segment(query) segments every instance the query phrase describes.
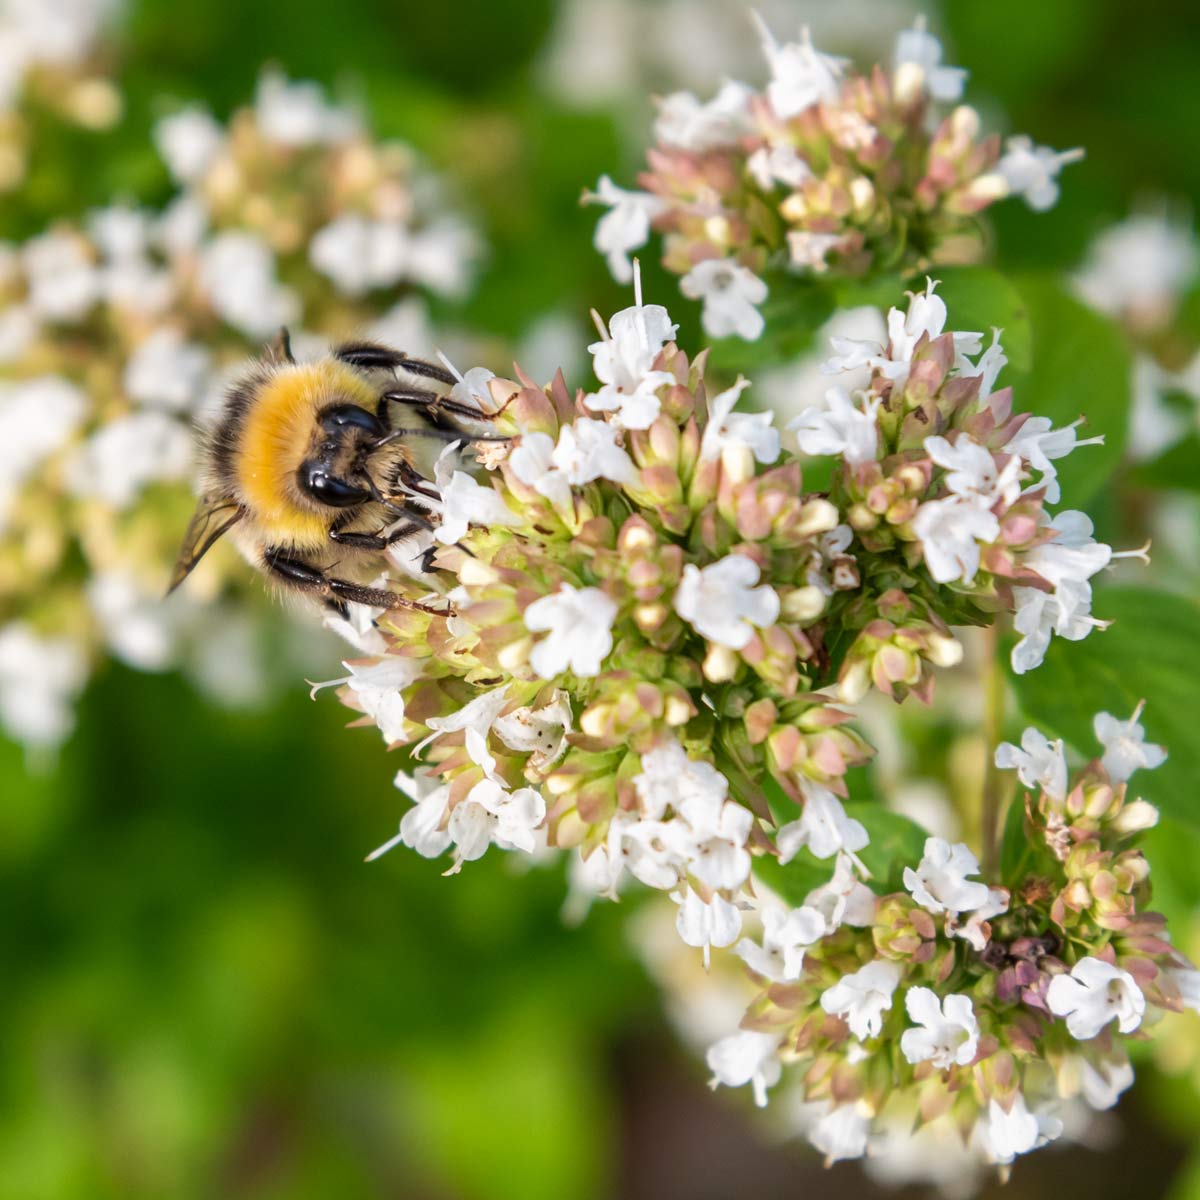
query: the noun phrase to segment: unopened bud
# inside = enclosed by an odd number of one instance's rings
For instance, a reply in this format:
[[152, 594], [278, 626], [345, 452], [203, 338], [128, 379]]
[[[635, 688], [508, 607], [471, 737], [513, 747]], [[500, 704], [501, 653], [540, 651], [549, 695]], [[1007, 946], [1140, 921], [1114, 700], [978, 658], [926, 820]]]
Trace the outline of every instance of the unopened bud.
[[510, 673], [515, 673], [526, 663], [532, 650], [533, 638], [527, 636], [510, 643], [500, 650], [497, 656], [497, 663], [504, 670]]
[[937, 667], [952, 667], [961, 663], [964, 654], [963, 647], [954, 637], [937, 633], [931, 633], [928, 638], [925, 657]]
[[1130, 803], [1126, 804], [1117, 815], [1112, 824], [1114, 829], [1121, 834], [1130, 835], [1155, 826], [1159, 818], [1159, 810], [1143, 799], [1138, 799]]
[[859, 659], [848, 666], [844, 671], [837, 687], [837, 694], [840, 701], [847, 704], [855, 704], [861, 701], [870, 688], [870, 663], [864, 659]]
[[465, 556], [463, 562], [458, 571], [459, 582], [466, 586], [489, 586], [499, 581], [500, 575], [495, 569], [477, 557]]
[[903, 104], [908, 104], [919, 98], [925, 87], [925, 71], [919, 64], [910, 61], [901, 64], [895, 73], [893, 80], [893, 94], [896, 100]]
[[728, 648], [715, 644], [710, 644], [703, 665], [703, 671], [706, 679], [714, 683], [727, 682], [733, 679], [738, 669], [739, 659], [735, 652]]
[[781, 615], [787, 622], [804, 623], [814, 620], [821, 615], [826, 606], [826, 598], [819, 588], [810, 585], [793, 589], [781, 594]]

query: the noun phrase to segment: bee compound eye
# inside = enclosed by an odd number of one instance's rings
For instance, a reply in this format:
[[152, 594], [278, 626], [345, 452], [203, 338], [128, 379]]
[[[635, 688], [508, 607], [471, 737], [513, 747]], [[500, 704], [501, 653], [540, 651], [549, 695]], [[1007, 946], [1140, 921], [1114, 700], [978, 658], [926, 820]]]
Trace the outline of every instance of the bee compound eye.
[[376, 437], [381, 435], [384, 431], [379, 419], [368, 410], [353, 404], [338, 404], [325, 409], [320, 416], [320, 423], [323, 429], [332, 433], [355, 428], [360, 429]]
[[330, 473], [324, 463], [310, 461], [303, 464], [298, 473], [298, 483], [303, 492], [324, 505], [340, 508], [349, 507], [370, 500], [370, 492]]

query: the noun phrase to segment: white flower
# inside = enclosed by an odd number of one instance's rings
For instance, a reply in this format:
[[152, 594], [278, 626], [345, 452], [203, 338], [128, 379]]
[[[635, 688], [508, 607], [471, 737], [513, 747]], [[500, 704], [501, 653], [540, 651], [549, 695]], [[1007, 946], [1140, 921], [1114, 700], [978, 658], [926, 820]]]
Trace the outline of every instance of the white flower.
[[680, 806], [681, 812], [690, 829], [687, 851], [688, 869], [691, 875], [711, 890], [732, 890], [743, 884], [750, 874], [751, 858], [745, 847], [754, 821], [753, 813], [732, 799], [715, 805], [708, 796], [686, 798]]
[[148, 593], [129, 572], [113, 569], [99, 572], [87, 580], [86, 591], [89, 606], [101, 629], [107, 645], [116, 657], [140, 670], [159, 671], [171, 665], [175, 650], [175, 633], [174, 610], [164, 605], [160, 593]]
[[1020, 675], [1042, 663], [1052, 633], [1073, 641], [1086, 637], [1101, 622], [1090, 616], [1091, 596], [1090, 578], [1112, 560], [1112, 548], [1091, 538], [1093, 527], [1089, 518], [1081, 512], [1067, 510], [1056, 515], [1048, 524], [1057, 536], [1052, 540], [1036, 547], [1024, 556], [1023, 562], [1053, 586], [1052, 594], [1033, 588], [1014, 588], [1015, 609], [1014, 628], [1023, 636], [1012, 651], [1013, 670]]
[[872, 1120], [871, 1110], [863, 1102], [849, 1102], [834, 1106], [817, 1120], [807, 1134], [809, 1142], [825, 1156], [825, 1165], [829, 1166], [838, 1161], [860, 1158], [866, 1153]]
[[[758, 185], [765, 191], [773, 190], [779, 182], [794, 190], [814, 174], [807, 162], [798, 154], [794, 145], [789, 142], [777, 142], [763, 145], [747, 158], [746, 169]], [[835, 244], [840, 238], [835, 235], [815, 235], [832, 237]]]
[[684, 91], [675, 92], [658, 101], [658, 114], [653, 130], [657, 141], [670, 148], [699, 153], [735, 144], [741, 136], [754, 128], [748, 105], [753, 93], [745, 84], [727, 80], [713, 99], [703, 103], [692, 93]]
[[700, 454], [701, 460], [712, 461], [720, 458], [732, 473], [737, 473], [736, 461], [743, 456], [750, 455], [761, 464], [772, 464], [780, 454], [780, 433], [772, 427], [774, 416], [772, 412], [736, 413], [732, 411], [742, 391], [750, 384], [740, 375], [734, 385], [718, 394], [708, 402], [708, 419], [701, 442]]
[[891, 1008], [893, 995], [903, 973], [897, 964], [877, 958], [854, 973], [844, 976], [821, 995], [820, 1002], [824, 1011], [845, 1020], [853, 1035], [861, 1041], [879, 1035], [882, 1029], [883, 1013]]
[[516, 478], [534, 489], [558, 507], [567, 507], [571, 501], [571, 485], [564, 471], [556, 467], [554, 462], [555, 448], [554, 440], [547, 434], [540, 432], [522, 434], [519, 442], [509, 453], [508, 464]]
[[[472, 732], [484, 737], [491, 731], [501, 711], [509, 701], [509, 689], [506, 685], [479, 694], [455, 713], [426, 719], [425, 723], [435, 734], [465, 731]], [[428, 738], [417, 747], [418, 752], [433, 738]]]
[[1048, 210], [1056, 203], [1060, 190], [1056, 179], [1063, 166], [1081, 160], [1085, 152], [1078, 148], [1059, 153], [1047, 147], [1036, 146], [1028, 136], [1018, 135], [1007, 139], [1004, 152], [995, 169], [1004, 178], [1012, 195], [1022, 195], [1031, 209], [1039, 212]]
[[200, 284], [214, 310], [225, 321], [250, 337], [261, 338], [273, 335], [280, 327], [294, 322], [300, 314], [299, 302], [293, 292], [277, 283], [275, 258], [268, 245], [255, 234], [240, 230], [230, 230], [217, 234], [201, 251], [198, 276]]
[[38, 322], [30, 306], [26, 304], [12, 304], [0, 310], [0, 364], [13, 362], [23, 355], [38, 333]]
[[980, 378], [979, 395], [980, 408], [988, 406], [997, 378], [1008, 361], [1000, 341], [1000, 330], [993, 328], [993, 341], [973, 364], [960, 348], [956, 346], [956, 358], [954, 366], [961, 377]]
[[956, 1065], [965, 1066], [971, 1063], [978, 1049], [978, 1027], [970, 998], [962, 994], [948, 994], [942, 1002], [930, 988], [916, 987], [906, 992], [905, 1003], [909, 1018], [917, 1024], [903, 1032], [899, 1046], [907, 1061], [914, 1064], [929, 1060], [937, 1069], [946, 1070]]
[[652, 366], [665, 345], [673, 339], [677, 328], [664, 306], [638, 304], [614, 314], [601, 340], [590, 345], [594, 370], [603, 387], [584, 397], [584, 404], [593, 411], [615, 412], [621, 426], [628, 429], [647, 429], [659, 415], [660, 407], [657, 390], [675, 383], [674, 374], [665, 370], [654, 370]]
[[677, 893], [674, 897], [680, 903], [675, 924], [680, 937], [685, 944], [702, 949], [705, 967], [709, 967], [711, 947], [723, 948], [730, 945], [736, 940], [741, 928], [741, 915], [736, 905], [715, 893], [707, 902], [689, 886], [681, 898]]
[[71, 460], [68, 473], [71, 488], [77, 495], [93, 497], [118, 509], [126, 508], [136, 500], [146, 486], [156, 482], [181, 480], [189, 474], [193, 459], [192, 439], [186, 425], [173, 417], [158, 410], [134, 411], [101, 426]]
[[807, 27], [802, 28], [799, 42], [779, 45], [764, 22], [755, 14], [762, 39], [763, 49], [773, 77], [767, 88], [767, 96], [776, 115], [784, 121], [819, 102], [836, 100], [839, 93], [839, 77], [849, 60], [822, 54], [813, 47]]
[[23, 622], [16, 621], [0, 627], [0, 723], [10, 736], [32, 747], [51, 747], [62, 741], [73, 727], [72, 704], [87, 678], [87, 661], [82, 647], [64, 637], [43, 637]]
[[1062, 495], [1053, 460], [1065, 457], [1080, 446], [1104, 444], [1104, 435], [1078, 441], [1075, 430], [1082, 422], [1082, 418], [1061, 429], [1053, 429], [1051, 420], [1045, 417], [1029, 416], [1019, 431], [1004, 448], [1004, 453], [1017, 455], [1042, 475], [1039, 485], [1046, 488], [1045, 499], [1048, 504], [1057, 503]]
[[680, 289], [687, 298], [703, 300], [702, 323], [705, 331], [710, 337], [719, 338], [736, 335], [748, 341], [757, 340], [766, 325], [764, 319], [756, 306], [767, 300], [768, 288], [764, 281], [733, 259], [705, 259], [695, 266], [680, 280]]
[[531, 632], [549, 632], [534, 648], [530, 657], [531, 667], [540, 678], [550, 679], [567, 671], [581, 677], [597, 675], [613, 644], [611, 629], [618, 610], [616, 603], [599, 588], [590, 587], [579, 589], [562, 582], [557, 592], [534, 601], [524, 610], [524, 623]]
[[106, 302], [118, 308], [123, 308], [144, 316], [154, 316], [162, 313], [170, 304], [174, 296], [175, 286], [169, 271], [155, 267], [149, 258], [135, 256], [114, 260], [101, 269], [101, 289]]
[[1170, 319], [1179, 297], [1187, 290], [1200, 265], [1200, 252], [1190, 221], [1171, 219], [1166, 212], [1136, 214], [1101, 233], [1091, 245], [1085, 265], [1075, 278], [1075, 287], [1090, 305], [1111, 315], [1129, 314], [1141, 328], [1156, 329]]
[[925, 438], [924, 446], [934, 463], [948, 471], [943, 481], [951, 493], [961, 499], [968, 500], [986, 509], [998, 503], [1008, 506], [1015, 502], [1020, 492], [1019, 482], [1020, 460], [1010, 458], [1003, 468], [999, 467], [991, 451], [965, 434], [960, 434], [953, 443], [940, 436]]
[[495, 719], [491, 727], [504, 746], [523, 754], [530, 754], [532, 763], [539, 768], [547, 766], [557, 760], [566, 748], [566, 736], [573, 726], [569, 695], [561, 689], [555, 689], [546, 702], [536, 708], [527, 705], [519, 707]]
[[775, 982], [794, 982], [800, 977], [807, 948], [821, 939], [827, 932], [825, 917], [816, 908], [805, 906], [793, 909], [771, 906], [762, 911], [763, 935], [761, 944], [745, 938], [736, 946], [736, 952], [751, 970]]
[[260, 76], [255, 99], [255, 114], [260, 133], [269, 141], [289, 148], [343, 142], [357, 132], [360, 123], [354, 113], [327, 103], [319, 84], [308, 82], [290, 82], [280, 71], [268, 70]]
[[194, 183], [201, 178], [220, 150], [224, 141], [224, 130], [208, 110], [194, 104], [156, 122], [152, 132], [153, 140], [175, 183], [187, 184]]
[[808, 270], [819, 275], [828, 269], [827, 256], [839, 247], [844, 235], [794, 230], [787, 234], [789, 261], [793, 267], [803, 270]]
[[594, 236], [594, 247], [605, 256], [611, 273], [616, 282], [625, 284], [631, 281], [634, 273], [630, 253], [646, 244], [649, 238], [651, 222], [665, 210], [667, 203], [661, 198], [645, 191], [629, 191], [616, 186], [607, 175], [600, 177], [595, 193], [585, 193], [584, 202], [608, 205], [609, 211], [598, 221]]
[[668, 737], [641, 755], [642, 771], [631, 780], [640, 802], [641, 814], [653, 820], [661, 819], [670, 810], [681, 813], [686, 801], [699, 801], [718, 810], [724, 802], [729, 788], [727, 780], [712, 764], [702, 759], [691, 759], [678, 741]]
[[355, 698], [356, 706], [378, 726], [385, 741], [389, 745], [400, 741], [404, 735], [404, 719], [405, 707], [402, 692], [421, 676], [422, 668], [419, 659], [384, 654], [381, 658], [361, 662], [347, 661], [342, 664], [351, 673], [344, 677], [314, 685], [313, 692], [328, 686], [346, 686]]
[[481, 251], [481, 244], [477, 232], [461, 219], [453, 216], [443, 216], [411, 234], [395, 221], [378, 223], [375, 234], [376, 244], [396, 244], [396, 253], [390, 270], [434, 292], [439, 295], [451, 298], [462, 298], [474, 276], [474, 264]]
[[155, 243], [170, 259], [194, 254], [199, 248], [208, 225], [208, 215], [203, 203], [195, 196], [186, 193], [179, 196], [168, 204], [154, 224], [152, 234]]
[[139, 403], [180, 413], [195, 411], [211, 383], [211, 359], [206, 347], [185, 340], [177, 330], [162, 326], [140, 343], [128, 361], [123, 376], [124, 388], [129, 397]]
[[435, 468], [435, 479], [440, 495], [440, 522], [435, 534], [437, 540], [446, 545], [453, 545], [463, 538], [472, 524], [487, 527], [502, 526], [513, 527], [521, 524], [521, 518], [509, 508], [499, 493], [488, 484], [481, 484], [469, 473], [451, 469], [451, 464], [460, 444], [456, 442], [446, 447], [439, 456]]
[[941, 65], [942, 49], [940, 41], [926, 30], [923, 19], [919, 18], [913, 28], [901, 32], [897, 39], [894, 57], [894, 70], [897, 77], [896, 92], [904, 96], [923, 87], [934, 100], [948, 102], [957, 100], [961, 97], [968, 72], [964, 69]]
[[5, 528], [10, 507], [23, 483], [53, 454], [69, 440], [84, 417], [88, 406], [86, 397], [74, 385], [59, 377], [47, 375], [16, 382], [0, 382], [0, 532]]
[[617, 444], [618, 429], [608, 422], [579, 417], [574, 423], [563, 426], [552, 455], [553, 468], [561, 473], [569, 485], [578, 486], [603, 478], [617, 483], [628, 484], [637, 481], [637, 472], [627, 452]]
[[869, 844], [869, 835], [861, 822], [848, 816], [840, 800], [829, 789], [810, 781], [805, 787], [805, 802], [802, 815], [798, 820], [784, 825], [777, 831], [776, 842], [782, 864], [790, 861], [805, 845], [815, 857], [824, 859], [840, 852], [854, 853]]
[[440, 782], [435, 774], [419, 769], [413, 777], [399, 771], [394, 780], [395, 786], [414, 801], [414, 806], [405, 813], [401, 820], [398, 834], [365, 857], [367, 862], [374, 861], [399, 844], [407, 845], [425, 858], [435, 858], [445, 851], [452, 842], [451, 834], [443, 827], [450, 796], [450, 786]]
[[1122, 1093], [1134, 1083], [1134, 1071], [1127, 1058], [1101, 1059], [1097, 1061], [1082, 1057], [1078, 1061], [1081, 1091], [1086, 1102], [1094, 1109], [1101, 1111], [1114, 1107]]
[[721, 1085], [735, 1087], [751, 1084], [756, 1105], [766, 1107], [768, 1089], [780, 1080], [782, 1068], [776, 1053], [781, 1038], [775, 1034], [744, 1030], [716, 1042], [707, 1050], [706, 1062], [713, 1075], [711, 1086]]
[[106, 260], [139, 260], [144, 258], [148, 242], [150, 220], [146, 213], [123, 204], [114, 204], [87, 214], [87, 230], [94, 243]]
[[979, 862], [964, 843], [952, 846], [943, 838], [931, 837], [926, 840], [923, 857], [915, 870], [906, 867], [903, 874], [904, 884], [919, 905], [933, 913], [949, 912], [955, 914], [972, 911], [988, 904], [990, 899], [988, 886], [984, 882], [970, 881], [966, 877], [979, 874]]
[[1046, 992], [1046, 1002], [1051, 1012], [1066, 1019], [1068, 1032], [1079, 1041], [1095, 1038], [1110, 1021], [1116, 1020], [1121, 1033], [1130, 1033], [1139, 1027], [1145, 1011], [1146, 1001], [1133, 976], [1111, 964], [1088, 955], [1075, 964], [1070, 973], [1057, 975], [1051, 980]]
[[755, 635], [755, 627], [764, 628], [773, 625], [779, 614], [779, 596], [767, 585], [757, 586], [761, 569], [751, 558], [734, 553], [701, 569], [686, 563], [673, 602], [675, 611], [708, 641], [735, 650], [743, 650]]
[[969, 583], [974, 580], [980, 561], [980, 544], [991, 544], [1000, 534], [999, 520], [991, 511], [977, 503], [953, 495], [944, 499], [928, 501], [920, 506], [912, 523], [913, 530], [920, 541], [924, 560], [934, 580], [941, 583], [959, 580]]
[[825, 390], [825, 405], [807, 408], [789, 422], [787, 428], [795, 433], [797, 442], [802, 452], [812, 456], [842, 456], [848, 463], [855, 465], [876, 460], [878, 446], [877, 413], [881, 398], [863, 395], [861, 407], [852, 400], [851, 395], [839, 386]]
[[1167, 754], [1163, 746], [1145, 743], [1145, 733], [1139, 721], [1144, 704], [1144, 700], [1137, 705], [1132, 716], [1125, 722], [1107, 713], [1099, 713], [1094, 720], [1095, 737], [1105, 748], [1101, 763], [1113, 783], [1125, 783], [1137, 769], [1156, 769], [1166, 760]]
[[995, 1097], [989, 1101], [986, 1113], [981, 1115], [976, 1127], [976, 1134], [990, 1162], [1009, 1165], [1018, 1155], [1027, 1153], [1042, 1143], [1038, 1118], [1030, 1112], [1021, 1093], [1017, 1092], [1012, 1098], [1010, 1107], [1006, 1110]]
[[316, 232], [309, 243], [308, 255], [311, 265], [330, 279], [338, 292], [357, 298], [372, 289], [392, 285], [404, 275], [408, 266], [411, 243], [407, 229], [395, 222], [371, 220], [359, 213], [349, 212], [340, 215]]
[[835, 863], [835, 871], [829, 882], [809, 893], [804, 904], [819, 911], [825, 920], [827, 933], [831, 933], [844, 924], [854, 927], [866, 927], [873, 923], [877, 896], [856, 875], [852, 857], [847, 853], [839, 851]]
[[502, 849], [533, 853], [537, 845], [536, 831], [546, 817], [545, 802], [539, 791], [529, 787], [510, 792], [496, 781], [485, 778], [473, 786], [464, 799], [454, 806], [449, 816], [448, 831], [455, 844], [455, 870], [464, 862], [478, 860], [493, 843]]
[[664, 890], [675, 887], [681, 880], [692, 848], [689, 827], [685, 821], [662, 821], [641, 818], [638, 814], [619, 811], [610, 822], [607, 840], [607, 851], [610, 862], [624, 864], [635, 878], [650, 887]]
[[[906, 313], [894, 307], [890, 309], [887, 318], [888, 343], [886, 348], [878, 342], [847, 337], [830, 338], [835, 354], [822, 365], [822, 373], [832, 375], [869, 368], [879, 372], [900, 391], [906, 384], [914, 352], [923, 337], [931, 341], [942, 335], [947, 318], [946, 306], [935, 291], [937, 282], [928, 277], [925, 292], [909, 293], [909, 304]], [[978, 353], [982, 346], [982, 335], [975, 332], [953, 332], [956, 363], [967, 354]]]
[[27, 283], [27, 303], [36, 315], [52, 321], [68, 322], [80, 320], [99, 298], [102, 280], [88, 253], [85, 241], [79, 236], [64, 232], [51, 231], [29, 239], [21, 249], [21, 260]]
[[979, 906], [970, 913], [965, 921], [960, 921], [954, 913], [946, 916], [945, 929], [949, 935], [964, 938], [978, 954], [985, 950], [990, 939], [990, 927], [984, 929], [991, 918], [1007, 912], [1010, 900], [1010, 892], [1004, 888], [989, 888], [987, 901]]
[[1052, 799], [1062, 801], [1067, 794], [1068, 774], [1062, 739], [1050, 741], [1037, 728], [1029, 727], [1024, 730], [1019, 748], [1011, 743], [1001, 743], [995, 751], [995, 766], [1004, 769], [1016, 769], [1020, 781], [1028, 787], [1039, 789]]

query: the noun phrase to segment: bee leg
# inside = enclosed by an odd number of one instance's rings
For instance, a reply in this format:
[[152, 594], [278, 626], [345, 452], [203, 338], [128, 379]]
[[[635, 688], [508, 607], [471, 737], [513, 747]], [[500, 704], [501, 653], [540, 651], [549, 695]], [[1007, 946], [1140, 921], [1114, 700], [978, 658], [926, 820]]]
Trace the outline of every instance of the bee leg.
[[367, 550], [383, 550], [426, 527], [415, 522], [410, 522], [399, 526], [387, 535], [341, 530], [335, 527], [330, 530], [330, 540], [342, 546]]
[[457, 384], [458, 378], [446, 369], [424, 360], [411, 358], [403, 353], [377, 343], [368, 341], [358, 341], [343, 344], [334, 349], [333, 356], [351, 366], [361, 369], [402, 369], [416, 375], [434, 379], [449, 385]]
[[439, 393], [417, 389], [389, 389], [380, 396], [378, 412], [382, 415], [382, 410], [387, 403], [409, 404], [424, 409], [433, 420], [441, 414], [450, 414], [482, 422], [490, 422], [503, 413], [504, 407], [495, 413], [487, 413], [457, 401], [451, 400]]
[[327, 575], [323, 570], [292, 555], [282, 548], [272, 547], [263, 553], [263, 564], [269, 575], [282, 583], [301, 591], [313, 593], [329, 603], [349, 601], [383, 609], [404, 608], [443, 617], [449, 615], [448, 610], [418, 603], [394, 592], [360, 585], [344, 579]]

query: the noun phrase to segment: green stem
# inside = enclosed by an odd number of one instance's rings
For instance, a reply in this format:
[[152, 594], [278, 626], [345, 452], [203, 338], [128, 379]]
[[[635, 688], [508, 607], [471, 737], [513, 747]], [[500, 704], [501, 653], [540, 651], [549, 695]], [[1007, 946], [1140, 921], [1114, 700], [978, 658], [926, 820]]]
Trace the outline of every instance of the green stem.
[[995, 751], [1003, 733], [1005, 700], [1005, 681], [1000, 659], [1000, 626], [996, 623], [985, 628], [985, 656], [982, 668], [982, 680], [984, 691], [984, 764], [980, 819], [981, 825], [982, 865], [985, 878], [994, 879], [999, 866], [1000, 837], [1004, 786], [994, 761]]

